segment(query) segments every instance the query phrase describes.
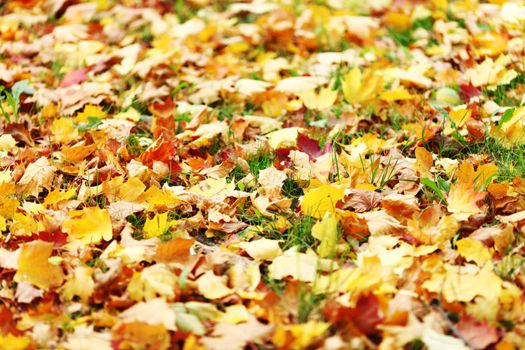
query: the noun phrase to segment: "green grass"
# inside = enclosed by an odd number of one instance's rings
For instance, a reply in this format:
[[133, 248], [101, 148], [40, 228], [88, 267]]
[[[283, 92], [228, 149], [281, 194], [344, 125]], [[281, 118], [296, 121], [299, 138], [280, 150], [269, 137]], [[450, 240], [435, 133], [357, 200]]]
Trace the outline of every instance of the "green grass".
[[495, 139], [491, 137], [487, 137], [486, 139], [469, 144], [462, 144], [456, 143], [448, 147], [441, 155], [442, 156], [460, 160], [465, 159], [473, 155], [486, 155], [498, 168], [498, 173], [495, 181], [513, 180], [515, 177], [522, 178], [525, 176], [525, 145], [510, 147], [505, 147]]
[[297, 184], [297, 182], [290, 178], [288, 178], [283, 182], [282, 192], [285, 197], [293, 199], [292, 200], [291, 209], [294, 210], [297, 206], [299, 198], [299, 197], [303, 195], [304, 193], [303, 189]]
[[397, 43], [402, 46], [406, 47], [410, 45], [415, 41], [412, 35], [417, 29], [422, 28], [428, 31], [431, 31], [433, 26], [433, 21], [431, 17], [426, 17], [419, 19], [415, 20], [410, 28], [403, 30], [398, 30], [391, 28], [388, 29], [389, 36]]
[[376, 156], [370, 155], [368, 159], [360, 158], [363, 171], [364, 171], [369, 173], [369, 182], [376, 186], [380, 189], [384, 188], [388, 183], [394, 177], [398, 160], [389, 158], [384, 166], [381, 163], [381, 155]]
[[247, 162], [249, 166], [250, 172], [256, 177], [259, 175], [260, 171], [268, 168], [272, 166], [274, 161], [273, 155], [266, 153], [261, 152], [247, 159]]
[[308, 216], [302, 216], [297, 218], [290, 220], [291, 226], [281, 237], [284, 241], [281, 247], [285, 250], [295, 246], [299, 247], [299, 251], [304, 251], [309, 248], [313, 248], [317, 243], [315, 239], [312, 235], [311, 230], [313, 226], [316, 222], [315, 218]]
[[525, 72], [519, 72], [518, 76], [512, 80], [509, 84], [499, 85], [493, 90], [484, 89], [483, 93], [499, 105], [506, 106], [514, 106], [518, 104], [521, 96], [512, 96], [508, 93], [514, 92], [519, 85], [525, 84]]
[[309, 321], [313, 312], [319, 309], [321, 301], [325, 299], [325, 296], [322, 294], [316, 294], [308, 287], [302, 286], [299, 291], [299, 296], [298, 313], [297, 318], [299, 323], [305, 323]]
[[498, 175], [496, 179], [499, 181], [507, 180], [511, 180], [515, 177], [522, 178], [525, 174], [525, 146], [516, 146], [512, 148], [507, 148], [498, 143], [494, 138], [487, 138], [482, 142], [476, 143], [470, 147], [470, 154], [487, 154], [498, 167]]

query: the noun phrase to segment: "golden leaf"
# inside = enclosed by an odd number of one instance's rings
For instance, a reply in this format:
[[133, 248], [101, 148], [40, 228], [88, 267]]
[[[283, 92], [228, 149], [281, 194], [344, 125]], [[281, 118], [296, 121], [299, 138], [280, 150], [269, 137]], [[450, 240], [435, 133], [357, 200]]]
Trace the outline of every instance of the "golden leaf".
[[374, 98], [379, 93], [382, 88], [382, 77], [370, 71], [367, 71], [363, 74], [360, 69], [356, 66], [344, 77], [342, 85], [344, 97], [348, 103], [361, 103]]
[[103, 238], [106, 242], [113, 238], [111, 219], [109, 213], [106, 209], [101, 209], [97, 207], [88, 207], [80, 211], [70, 213], [71, 218], [65, 221], [63, 225], [63, 231], [67, 233], [73, 238], [78, 239], [87, 244], [91, 243], [95, 244], [100, 243]]
[[327, 184], [324, 184], [312, 190], [305, 194], [301, 202], [301, 209], [303, 213], [319, 219], [323, 217], [326, 212], [335, 212], [336, 203], [344, 197], [344, 188], [338, 187], [334, 185]]
[[314, 90], [310, 90], [299, 93], [299, 97], [300, 97], [304, 105], [309, 109], [323, 110], [331, 107], [334, 103], [338, 95], [337, 91], [334, 91], [328, 87], [326, 88], [321, 88], [317, 94]]
[[41, 241], [34, 241], [29, 243], [25, 243], [22, 248], [18, 261], [18, 270], [14, 277], [15, 282], [24, 282], [32, 284], [42, 289], [47, 289], [59, 286], [62, 282], [64, 277], [62, 267], [51, 264], [48, 260], [52, 253], [53, 244]]
[[317, 249], [317, 252], [321, 258], [333, 256], [335, 253], [338, 236], [338, 221], [334, 214], [329, 212], [326, 212], [322, 220], [316, 223], [312, 228], [312, 236], [316, 238], [321, 242]]

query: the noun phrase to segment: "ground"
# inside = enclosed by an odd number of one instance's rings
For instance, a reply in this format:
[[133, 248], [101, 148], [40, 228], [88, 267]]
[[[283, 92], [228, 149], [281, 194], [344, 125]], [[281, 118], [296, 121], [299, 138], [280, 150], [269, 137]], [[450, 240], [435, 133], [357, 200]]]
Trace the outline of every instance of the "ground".
[[0, 4], [0, 350], [42, 349], [344, 349], [508, 350], [525, 348], [525, 238], [525, 66], [525, 4], [521, 1], [292, 0], [243, 2], [199, 0], [46, 1], [16, 0]]

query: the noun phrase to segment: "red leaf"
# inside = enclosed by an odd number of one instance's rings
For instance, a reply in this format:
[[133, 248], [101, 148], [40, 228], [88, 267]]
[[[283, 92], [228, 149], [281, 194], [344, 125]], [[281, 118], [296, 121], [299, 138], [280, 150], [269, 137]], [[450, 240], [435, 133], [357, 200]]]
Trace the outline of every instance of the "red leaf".
[[470, 345], [479, 350], [484, 349], [490, 345], [498, 341], [499, 337], [499, 333], [497, 329], [491, 326], [485, 321], [481, 322], [467, 315], [463, 315], [457, 325], [457, 330], [462, 334], [465, 339], [469, 341]]
[[173, 101], [170, 97], [166, 97], [165, 101], [162, 103], [154, 103], [148, 106], [148, 110], [156, 117], [168, 118], [169, 116], [172, 120], [173, 119], [175, 108], [176, 107], [174, 102]]
[[327, 304], [324, 309], [324, 316], [329, 322], [334, 323], [337, 327], [345, 330], [345, 332], [360, 332], [367, 335], [373, 334], [377, 332], [377, 326], [384, 320], [380, 306], [379, 300], [374, 294], [369, 294], [366, 296], [361, 296], [357, 303], [355, 308], [343, 307], [333, 301], [328, 303]]
[[284, 170], [285, 168], [289, 168], [292, 164], [292, 162], [290, 158], [289, 159], [289, 155], [292, 150], [296, 150], [295, 146], [289, 148], [280, 148], [275, 151], [276, 158], [274, 162], [274, 167], [279, 170]]
[[367, 335], [374, 334], [377, 330], [377, 326], [382, 322], [383, 318], [380, 306], [379, 300], [374, 294], [370, 294], [366, 296], [361, 296], [357, 303], [355, 308], [351, 312], [352, 317], [352, 321], [357, 328], [362, 332]]
[[143, 153], [139, 156], [139, 160], [145, 165], [151, 167], [154, 161], [159, 161], [165, 163], [169, 166], [171, 173], [176, 172], [181, 170], [180, 166], [173, 158], [176, 152], [174, 144], [172, 141], [167, 141], [163, 139], [158, 139], [153, 146], [151, 146]]
[[330, 143], [326, 143], [324, 148], [322, 150], [319, 146], [319, 142], [315, 140], [304, 134], [300, 133], [299, 132], [297, 140], [297, 144], [300, 150], [308, 155], [310, 159], [315, 159], [324, 154], [332, 150], [332, 146]]
[[173, 101], [170, 97], [166, 97], [165, 101], [161, 103], [154, 103], [149, 105], [148, 109], [154, 117], [152, 129], [154, 138], [157, 138], [162, 136], [166, 139], [172, 139], [176, 128], [176, 123], [174, 117], [175, 109], [176, 107]]
[[0, 335], [12, 334], [16, 336], [22, 335], [24, 333], [23, 332], [17, 329], [15, 320], [13, 318], [13, 314], [10, 309], [5, 306], [1, 305], [3, 306], [0, 306]]
[[478, 96], [479, 96], [483, 93], [480, 90], [470, 84], [461, 84], [460, 87], [460, 94], [462, 98], [465, 102], [469, 102], [471, 98]]
[[49, 232], [45, 231], [38, 234], [38, 239], [43, 240], [41, 241], [49, 242], [53, 243], [58, 246], [64, 245], [67, 241], [67, 234], [63, 232], [59, 229], [58, 229], [54, 232]]
[[79, 69], [73, 70], [66, 74], [63, 79], [60, 85], [62, 88], [78, 84], [86, 80], [88, 76], [87, 75], [87, 69], [85, 68], [81, 68]]
[[321, 150], [317, 141], [301, 133], [299, 133], [297, 139], [297, 144], [300, 150], [308, 155], [310, 159], [314, 159], [318, 157], [324, 153]]

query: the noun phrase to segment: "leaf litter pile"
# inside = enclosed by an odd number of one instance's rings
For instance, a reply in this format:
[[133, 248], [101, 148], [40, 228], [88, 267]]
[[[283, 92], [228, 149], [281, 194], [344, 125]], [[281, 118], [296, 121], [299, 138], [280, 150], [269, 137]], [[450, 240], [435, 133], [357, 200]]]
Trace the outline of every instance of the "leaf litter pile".
[[4, 1], [0, 21], [0, 276], [0, 349], [307, 349], [525, 349], [525, 106], [525, 5], [520, 1], [355, 1], [351, 0], [230, 2], [224, 1], [20, 1]]

